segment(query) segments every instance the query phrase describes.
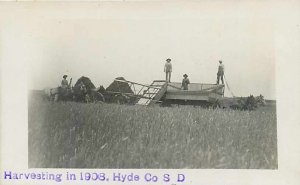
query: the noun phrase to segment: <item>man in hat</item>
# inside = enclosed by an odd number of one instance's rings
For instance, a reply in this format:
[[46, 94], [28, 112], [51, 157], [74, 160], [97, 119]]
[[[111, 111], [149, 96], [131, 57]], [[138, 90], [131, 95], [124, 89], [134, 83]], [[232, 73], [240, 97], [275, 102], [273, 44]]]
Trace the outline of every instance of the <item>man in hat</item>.
[[223, 85], [224, 83], [223, 77], [224, 75], [224, 65], [222, 64], [222, 60], [219, 60], [219, 64], [217, 76], [217, 84], [219, 84], [219, 83], [220, 77]]
[[169, 57], [166, 61], [164, 68], [164, 72], [166, 73], [166, 81], [170, 82], [171, 81], [171, 77], [172, 67], [171, 60]]
[[63, 75], [63, 78], [61, 82], [61, 93], [64, 97], [67, 96], [69, 84], [68, 85], [67, 75]]
[[190, 84], [190, 82], [188, 78], [187, 79], [188, 75], [186, 74], [184, 74], [183, 77], [184, 77], [182, 81], [182, 89], [184, 90], [188, 90], [188, 84]]
[[69, 84], [68, 85], [67, 75], [63, 75], [63, 80], [61, 82], [61, 87], [65, 89], [67, 89]]

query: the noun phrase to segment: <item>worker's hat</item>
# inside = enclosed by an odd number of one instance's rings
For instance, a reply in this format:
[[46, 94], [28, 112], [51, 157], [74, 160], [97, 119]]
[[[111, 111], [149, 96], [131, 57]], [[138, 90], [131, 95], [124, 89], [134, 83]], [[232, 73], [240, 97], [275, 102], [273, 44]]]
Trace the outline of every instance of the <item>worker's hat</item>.
[[171, 61], [171, 59], [169, 58], [167, 59], [165, 60], [167, 61]]
[[63, 75], [63, 78], [65, 78], [69, 75]]
[[186, 74], [184, 74], [183, 77], [188, 77], [188, 75]]

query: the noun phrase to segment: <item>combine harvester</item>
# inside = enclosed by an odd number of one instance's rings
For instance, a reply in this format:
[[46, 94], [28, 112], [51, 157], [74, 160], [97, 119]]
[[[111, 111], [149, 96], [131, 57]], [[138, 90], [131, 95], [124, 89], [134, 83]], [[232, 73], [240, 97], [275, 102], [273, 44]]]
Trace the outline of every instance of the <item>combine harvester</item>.
[[[136, 98], [135, 104], [139, 105], [150, 106], [156, 104], [160, 104], [163, 106], [170, 106], [171, 104], [184, 105], [197, 105], [207, 107], [217, 107], [219, 100], [223, 98], [224, 94], [224, 85], [209, 84], [199, 83], [193, 83], [189, 84], [189, 90], [181, 90], [181, 83], [175, 82], [169, 82], [162, 80], [155, 80], [149, 85], [142, 84], [130, 81], [125, 80], [121, 80], [115, 79], [115, 81], [128, 84], [134, 93], [131, 96], [137, 97]], [[118, 93], [117, 91], [112, 93]]]

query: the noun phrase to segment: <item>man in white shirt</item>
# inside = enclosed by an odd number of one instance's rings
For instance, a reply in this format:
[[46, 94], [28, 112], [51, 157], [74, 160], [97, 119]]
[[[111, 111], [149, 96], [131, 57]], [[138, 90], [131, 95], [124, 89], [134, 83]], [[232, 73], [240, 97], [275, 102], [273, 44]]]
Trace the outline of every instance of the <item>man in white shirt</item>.
[[63, 75], [63, 80], [61, 82], [61, 87], [67, 89], [69, 84], [68, 85], [67, 75]]
[[172, 68], [171, 59], [169, 58], [165, 61], [168, 61], [165, 63], [164, 70], [165, 74], [166, 72], [166, 81], [170, 82], [171, 80], [171, 76]]
[[224, 83], [223, 77], [224, 75], [224, 65], [223, 65], [221, 60], [219, 60], [219, 64], [217, 76], [217, 84], [219, 84], [219, 83], [220, 77], [223, 85]]
[[67, 78], [67, 75], [63, 75], [63, 78], [61, 82], [61, 92], [60, 92], [63, 97], [66, 97], [68, 93], [68, 89], [69, 85]]

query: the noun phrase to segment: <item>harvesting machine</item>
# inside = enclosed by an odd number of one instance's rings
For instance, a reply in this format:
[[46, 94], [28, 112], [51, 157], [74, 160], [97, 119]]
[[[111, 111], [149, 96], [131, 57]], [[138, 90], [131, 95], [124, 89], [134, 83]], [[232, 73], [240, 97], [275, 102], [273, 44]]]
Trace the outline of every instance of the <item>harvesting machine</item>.
[[191, 83], [188, 90], [181, 90], [181, 83], [177, 82], [169, 82], [162, 80], [155, 80], [149, 85], [142, 84], [126, 80], [115, 79], [116, 82], [128, 84], [131, 89], [132, 89], [133, 93], [127, 94], [129, 93], [115, 92], [109, 92], [109, 93], [118, 95], [121, 98], [128, 97], [127, 99], [134, 100], [133, 104], [143, 105], [148, 106], [156, 104], [160, 104], [164, 106], [168, 106], [172, 104], [185, 105], [196, 105], [208, 107], [213, 106], [218, 106], [218, 102], [224, 95], [224, 85], [211, 84], [199, 83]]

